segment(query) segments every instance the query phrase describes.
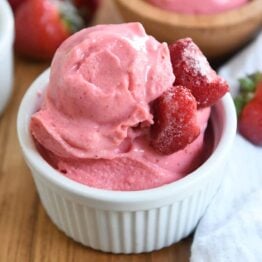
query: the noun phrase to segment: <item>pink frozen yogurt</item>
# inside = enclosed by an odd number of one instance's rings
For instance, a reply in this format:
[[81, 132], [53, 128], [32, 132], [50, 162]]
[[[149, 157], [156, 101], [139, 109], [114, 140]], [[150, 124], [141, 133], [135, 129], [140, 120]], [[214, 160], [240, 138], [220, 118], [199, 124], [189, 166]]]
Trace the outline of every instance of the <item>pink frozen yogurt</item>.
[[166, 10], [168, 10], [180, 13], [189, 14], [213, 14], [221, 12], [226, 11], [239, 7], [248, 2], [248, 0], [146, 0], [156, 6]]
[[75, 34], [63, 43], [57, 51], [52, 63], [49, 83], [43, 98], [43, 102], [39, 110], [32, 116], [30, 128], [38, 148], [46, 160], [67, 177], [86, 185], [98, 188], [117, 190], [139, 190], [157, 187], [176, 180], [184, 176], [203, 163], [206, 150], [204, 140], [204, 134], [210, 114], [210, 107], [198, 111], [198, 121], [201, 127], [201, 133], [198, 138], [184, 149], [173, 154], [165, 156], [157, 153], [149, 146], [148, 139], [149, 127], [153, 122], [153, 117], [150, 111], [150, 103], [162, 94], [173, 84], [175, 77], [173, 73], [167, 44], [156, 41], [153, 37], [146, 34], [140, 23], [130, 23], [118, 25], [101, 25], [86, 29]]

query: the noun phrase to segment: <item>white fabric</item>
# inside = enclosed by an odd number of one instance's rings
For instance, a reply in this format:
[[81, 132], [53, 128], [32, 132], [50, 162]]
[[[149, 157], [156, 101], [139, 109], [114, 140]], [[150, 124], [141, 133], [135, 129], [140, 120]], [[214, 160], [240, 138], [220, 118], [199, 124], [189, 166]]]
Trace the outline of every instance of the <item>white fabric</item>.
[[[225, 168], [226, 176], [219, 191], [208, 208], [207, 211], [201, 220], [196, 230], [191, 250], [191, 262], [243, 262], [262, 261], [262, 147], [257, 147], [248, 142], [239, 135], [237, 135], [230, 157], [229, 162]], [[230, 84], [232, 95], [236, 94], [238, 84], [236, 79], [243, 76], [248, 73], [252, 73], [258, 70], [262, 70], [262, 31], [258, 38], [252, 44], [221, 68], [220, 73]]]

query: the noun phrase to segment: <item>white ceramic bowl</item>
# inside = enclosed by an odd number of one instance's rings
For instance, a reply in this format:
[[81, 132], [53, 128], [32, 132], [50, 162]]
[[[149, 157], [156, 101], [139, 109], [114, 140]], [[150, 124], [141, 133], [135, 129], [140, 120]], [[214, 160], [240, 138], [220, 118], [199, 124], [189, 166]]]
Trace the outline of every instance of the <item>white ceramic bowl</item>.
[[4, 109], [7, 104], [12, 92], [13, 82], [13, 52], [14, 30], [14, 20], [13, 13], [8, 2], [5, 0], [0, 0], [0, 115]]
[[223, 167], [225, 163], [236, 132], [236, 114], [231, 97], [228, 93], [212, 110], [212, 119], [214, 128], [216, 148], [208, 160], [199, 168], [181, 180], [156, 188], [147, 190], [128, 192], [112, 191], [93, 188], [75, 182], [65, 177], [49, 165], [41, 156], [36, 149], [29, 131], [30, 116], [35, 112], [41, 102], [40, 92], [44, 90], [48, 82], [49, 71], [45, 71], [31, 86], [24, 97], [19, 109], [17, 125], [19, 141], [26, 161], [32, 173], [41, 200], [46, 211], [54, 223], [69, 236], [87, 246], [103, 251], [117, 253], [134, 253], [147, 252], [168, 246], [187, 236], [193, 231], [208, 205], [217, 191], [221, 181], [226, 173]]

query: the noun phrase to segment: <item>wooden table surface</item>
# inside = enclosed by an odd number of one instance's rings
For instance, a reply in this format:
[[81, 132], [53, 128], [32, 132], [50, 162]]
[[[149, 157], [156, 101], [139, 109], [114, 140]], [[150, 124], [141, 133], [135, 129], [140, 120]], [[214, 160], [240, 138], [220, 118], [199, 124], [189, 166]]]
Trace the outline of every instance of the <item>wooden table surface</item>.
[[[39, 63], [27, 61], [16, 57], [15, 62], [15, 80], [13, 96], [5, 112], [0, 119], [0, 213], [0, 261], [6, 261], [10, 262], [17, 261], [21, 262], [34, 261], [49, 262], [56, 261], [86, 261], [90, 262], [95, 261], [130, 261], [134, 262], [143, 261], [188, 261], [190, 254], [190, 246], [192, 239], [188, 238], [168, 248], [163, 249], [159, 251], [146, 254], [134, 255], [116, 255], [99, 252], [81, 245], [75, 242], [67, 237], [55, 227], [45, 212], [41, 204], [38, 196], [29, 170], [26, 166], [21, 154], [16, 133], [16, 119], [19, 104], [23, 95], [30, 84], [43, 70], [49, 66], [49, 63]], [[109, 0], [105, 0], [103, 7], [94, 23], [112, 23], [121, 21]]]

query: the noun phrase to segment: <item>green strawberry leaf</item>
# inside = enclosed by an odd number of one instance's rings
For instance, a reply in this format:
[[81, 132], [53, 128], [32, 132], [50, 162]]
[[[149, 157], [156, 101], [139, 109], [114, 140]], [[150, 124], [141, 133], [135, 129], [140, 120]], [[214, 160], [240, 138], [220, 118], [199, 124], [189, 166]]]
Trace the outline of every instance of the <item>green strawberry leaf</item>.
[[247, 77], [239, 79], [240, 87], [240, 91], [249, 92], [254, 92], [256, 87], [255, 83], [251, 78]]
[[260, 81], [262, 81], [262, 73], [260, 72], [255, 72], [255, 73], [248, 75], [245, 77], [239, 79], [240, 88], [239, 89], [239, 93], [234, 99], [237, 115], [239, 116], [245, 106], [254, 98], [257, 86]]
[[72, 4], [71, 2], [63, 1], [64, 2], [59, 2], [58, 6], [59, 8], [59, 13], [62, 20], [68, 30], [71, 34], [76, 32], [85, 27], [84, 22], [77, 10]]

